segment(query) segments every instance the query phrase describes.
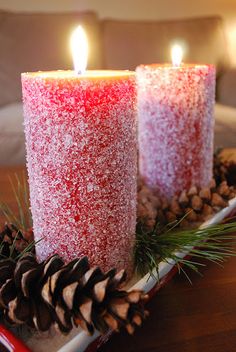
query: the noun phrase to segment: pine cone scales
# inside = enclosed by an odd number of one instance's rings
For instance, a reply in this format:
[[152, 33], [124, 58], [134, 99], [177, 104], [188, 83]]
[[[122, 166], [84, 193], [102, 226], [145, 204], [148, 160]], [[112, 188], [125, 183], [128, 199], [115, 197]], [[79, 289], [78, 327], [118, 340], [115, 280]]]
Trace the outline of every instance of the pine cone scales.
[[87, 258], [77, 259], [65, 265], [61, 258], [55, 255], [39, 265], [33, 254], [27, 253], [16, 264], [8, 259], [0, 261], [0, 278], [1, 282], [0, 297], [0, 305], [3, 310], [7, 321], [11, 324], [26, 324], [40, 331], [46, 331], [53, 325], [63, 333], [69, 333], [74, 326], [80, 326], [91, 334], [96, 329], [103, 333], [109, 329], [119, 330], [123, 325], [131, 334], [136, 326], [140, 325], [147, 314], [144, 310], [142, 302], [147, 298], [141, 291], [134, 291], [128, 292], [120, 289], [125, 280], [126, 276], [125, 272], [112, 270], [104, 274], [99, 268], [90, 268]]

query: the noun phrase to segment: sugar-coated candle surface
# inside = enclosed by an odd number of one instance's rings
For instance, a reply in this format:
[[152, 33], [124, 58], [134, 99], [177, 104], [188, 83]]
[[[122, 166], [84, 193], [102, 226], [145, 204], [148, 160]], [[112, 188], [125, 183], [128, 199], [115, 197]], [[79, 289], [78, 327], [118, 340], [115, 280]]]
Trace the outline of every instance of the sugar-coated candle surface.
[[167, 65], [142, 65], [137, 68], [138, 92], [139, 147], [139, 161], [140, 173], [146, 184], [159, 193], [169, 198], [188, 188], [192, 185], [207, 186], [212, 178], [213, 137], [214, 129], [213, 109], [215, 100], [215, 68], [210, 65], [182, 65], [178, 67]]
[[113, 267], [131, 270], [136, 220], [136, 193], [137, 155], [136, 134], [136, 86], [134, 73], [123, 71], [88, 71], [85, 75], [77, 76], [73, 71], [22, 73], [22, 80], [28, 172], [29, 176], [30, 194], [35, 240], [43, 239], [36, 247], [38, 257], [42, 260], [54, 253], [60, 254], [67, 261], [79, 256], [87, 255], [92, 265], [100, 265], [104, 271]]

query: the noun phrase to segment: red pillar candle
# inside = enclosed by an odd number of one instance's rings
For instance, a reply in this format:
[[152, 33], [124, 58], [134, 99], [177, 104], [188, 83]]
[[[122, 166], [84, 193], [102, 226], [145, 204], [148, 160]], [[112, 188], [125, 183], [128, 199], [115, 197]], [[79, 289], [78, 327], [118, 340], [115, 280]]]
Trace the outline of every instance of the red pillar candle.
[[127, 71], [89, 71], [79, 76], [72, 71], [59, 71], [55, 72], [22, 73], [24, 117], [31, 205], [35, 240], [42, 240], [37, 245], [37, 255], [42, 260], [54, 253], [58, 253], [67, 261], [79, 256], [87, 255], [93, 265], [100, 265], [104, 271], [112, 267], [131, 269], [136, 220], [136, 156], [137, 152], [136, 141], [136, 93], [135, 74]]
[[139, 159], [140, 173], [147, 185], [169, 199], [183, 190], [188, 188], [192, 185], [207, 186], [212, 177], [213, 133], [214, 126], [213, 111], [215, 96], [215, 68], [210, 65], [155, 65], [142, 65], [137, 68], [138, 94], [139, 145]]

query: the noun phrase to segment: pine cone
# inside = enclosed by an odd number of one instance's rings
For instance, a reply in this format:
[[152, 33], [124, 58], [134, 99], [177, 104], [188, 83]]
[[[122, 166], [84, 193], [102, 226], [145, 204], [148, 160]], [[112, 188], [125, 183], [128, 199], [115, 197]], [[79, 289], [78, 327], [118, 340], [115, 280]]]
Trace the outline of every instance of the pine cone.
[[153, 228], [155, 225], [158, 214], [162, 206], [161, 200], [147, 187], [141, 179], [139, 179], [138, 182], [138, 187], [137, 208], [137, 222], [142, 224], [145, 228], [149, 230]]
[[[179, 222], [179, 225], [183, 227], [195, 227], [197, 224], [205, 221], [215, 213], [228, 206], [228, 201], [236, 196], [236, 189], [232, 186], [229, 187], [226, 181], [224, 181], [217, 185], [215, 180], [213, 179], [208, 187], [200, 188], [193, 186], [188, 190], [183, 190], [179, 195], [172, 198], [170, 202], [163, 198], [159, 198], [155, 195], [152, 195], [152, 191], [143, 184], [140, 186], [138, 196], [138, 209], [144, 209], [145, 204], [145, 211], [142, 212], [138, 211], [138, 226], [142, 223], [147, 230], [152, 230], [157, 222], [162, 225], [165, 225], [174, 222]], [[155, 202], [150, 201], [154, 196]]]
[[176, 205], [175, 207], [171, 206], [173, 199], [168, 208], [168, 217], [170, 217], [169, 211], [175, 216], [177, 221], [184, 217], [184, 222], [180, 221], [180, 226], [188, 227], [195, 226], [196, 223], [200, 223], [205, 221], [215, 213], [219, 211], [228, 205], [229, 200], [235, 197], [236, 195], [234, 188], [228, 186], [226, 181], [221, 182], [217, 187], [214, 179], [209, 186], [204, 188], [199, 188], [195, 186], [191, 187], [188, 191], [184, 190], [179, 196], [174, 198]]
[[39, 264], [32, 252], [22, 256], [16, 264], [9, 259], [0, 261], [0, 306], [3, 310], [6, 320], [11, 324], [26, 324], [40, 331], [45, 331], [54, 326], [62, 332], [67, 334], [74, 326], [79, 326], [92, 334], [95, 329], [103, 333], [109, 329], [118, 330], [124, 326], [129, 333], [133, 332], [135, 327], [141, 324], [147, 313], [143, 307], [143, 302], [147, 296], [141, 291], [136, 290], [128, 292], [120, 289], [126, 278], [125, 272], [112, 270], [104, 274], [98, 267], [90, 268], [87, 258], [76, 259], [65, 265], [62, 259], [56, 255]]
[[14, 224], [6, 223], [0, 232], [0, 259], [2, 258], [6, 258], [10, 256], [10, 254], [13, 259], [16, 258], [33, 240], [33, 234], [32, 230], [25, 232], [20, 231]]

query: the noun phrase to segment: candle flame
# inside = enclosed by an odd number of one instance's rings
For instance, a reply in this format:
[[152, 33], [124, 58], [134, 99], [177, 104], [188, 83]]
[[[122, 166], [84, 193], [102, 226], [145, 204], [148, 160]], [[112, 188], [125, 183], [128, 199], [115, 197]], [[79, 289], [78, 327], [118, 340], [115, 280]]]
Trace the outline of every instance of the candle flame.
[[181, 46], [176, 44], [176, 45], [173, 46], [171, 52], [173, 66], [178, 67], [180, 66], [182, 61], [183, 55], [183, 50]]
[[82, 26], [78, 26], [74, 31], [71, 36], [70, 44], [71, 48], [73, 61], [74, 65], [74, 69], [77, 74], [82, 74], [86, 71], [88, 56], [88, 50], [89, 52], [88, 46], [88, 42], [86, 34]]

